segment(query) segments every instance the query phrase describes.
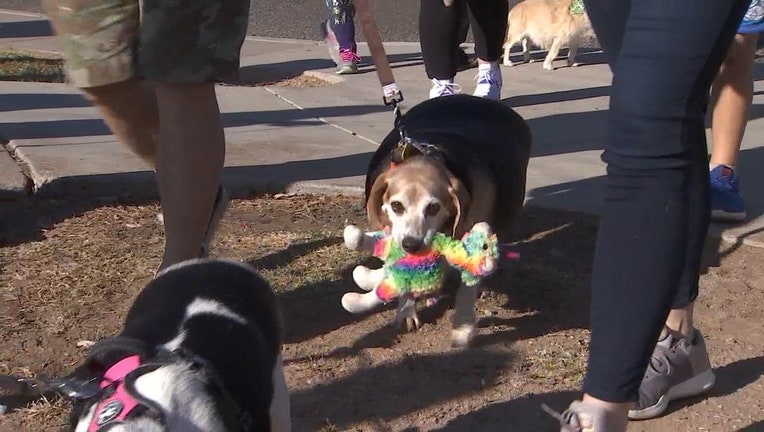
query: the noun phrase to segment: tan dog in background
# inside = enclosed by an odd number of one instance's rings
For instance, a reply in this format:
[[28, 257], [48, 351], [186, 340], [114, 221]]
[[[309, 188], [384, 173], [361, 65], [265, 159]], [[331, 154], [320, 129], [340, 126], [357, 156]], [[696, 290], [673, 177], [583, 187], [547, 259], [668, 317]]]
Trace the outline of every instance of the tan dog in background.
[[529, 50], [529, 42], [549, 51], [543, 63], [543, 68], [547, 70], [554, 70], [553, 62], [562, 47], [566, 45], [569, 49], [567, 61], [569, 67], [578, 65], [575, 60], [578, 49], [593, 33], [588, 16], [585, 11], [581, 13], [574, 13], [573, 7], [575, 0], [523, 0], [512, 8], [509, 14], [507, 38], [504, 47], [504, 66], [514, 66], [510, 58], [510, 49], [517, 44], [522, 42], [524, 62], [532, 62]]

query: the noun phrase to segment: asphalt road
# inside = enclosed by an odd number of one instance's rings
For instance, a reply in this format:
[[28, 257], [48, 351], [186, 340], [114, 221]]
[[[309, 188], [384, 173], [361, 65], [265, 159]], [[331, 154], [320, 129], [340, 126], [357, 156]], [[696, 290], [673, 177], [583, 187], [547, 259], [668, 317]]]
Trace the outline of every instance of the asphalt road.
[[[313, 40], [320, 40], [319, 25], [326, 15], [325, 0], [253, 0], [250, 16], [250, 34], [259, 36]], [[372, 2], [379, 27], [384, 41], [418, 41], [418, 22], [419, 0], [378, 0]], [[40, 0], [0, 0], [0, 8], [38, 13], [42, 12]], [[359, 41], [364, 40], [359, 27], [357, 31]]]

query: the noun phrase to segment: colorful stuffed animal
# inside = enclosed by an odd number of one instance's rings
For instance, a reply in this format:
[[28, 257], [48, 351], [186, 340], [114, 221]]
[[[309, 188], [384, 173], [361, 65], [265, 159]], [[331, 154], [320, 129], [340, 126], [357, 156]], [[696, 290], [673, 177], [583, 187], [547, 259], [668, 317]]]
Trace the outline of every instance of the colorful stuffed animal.
[[342, 298], [342, 306], [351, 313], [360, 313], [399, 297], [408, 297], [413, 298], [433, 296], [441, 290], [445, 276], [445, 263], [460, 271], [462, 281], [465, 285], [472, 286], [478, 283], [480, 279], [494, 272], [499, 258], [497, 239], [487, 223], [477, 223], [460, 241], [441, 233], [435, 234], [429, 249], [416, 254], [409, 254], [389, 235], [383, 231], [364, 233], [355, 226], [350, 225], [345, 228], [344, 237], [346, 246], [352, 249], [373, 249], [373, 255], [383, 260], [383, 268], [373, 270], [363, 266], [357, 266], [353, 272], [353, 280], [368, 293], [346, 293]]

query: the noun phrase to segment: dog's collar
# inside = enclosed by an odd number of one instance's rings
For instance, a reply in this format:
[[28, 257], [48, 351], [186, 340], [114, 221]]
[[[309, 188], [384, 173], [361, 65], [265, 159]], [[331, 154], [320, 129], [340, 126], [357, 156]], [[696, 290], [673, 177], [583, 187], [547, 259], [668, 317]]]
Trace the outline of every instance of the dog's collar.
[[441, 160], [449, 171], [463, 183], [468, 193], [472, 194], [472, 186], [469, 174], [463, 167], [462, 162], [456, 162], [445, 152], [440, 149], [435, 145], [415, 140], [406, 135], [402, 135], [401, 139], [390, 155], [390, 168], [395, 168], [400, 164], [413, 157], [418, 156], [432, 157]]

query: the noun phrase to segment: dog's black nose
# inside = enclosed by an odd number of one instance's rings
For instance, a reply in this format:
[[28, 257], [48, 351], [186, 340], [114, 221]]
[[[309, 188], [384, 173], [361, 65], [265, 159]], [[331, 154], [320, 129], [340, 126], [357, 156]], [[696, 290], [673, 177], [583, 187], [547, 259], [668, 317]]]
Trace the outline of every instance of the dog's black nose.
[[419, 251], [423, 248], [424, 244], [422, 240], [412, 237], [406, 237], [402, 240], [401, 245], [404, 250], [409, 253], [415, 253]]

